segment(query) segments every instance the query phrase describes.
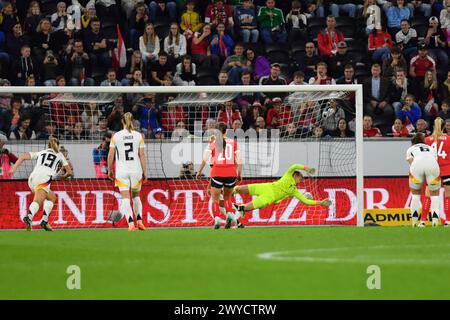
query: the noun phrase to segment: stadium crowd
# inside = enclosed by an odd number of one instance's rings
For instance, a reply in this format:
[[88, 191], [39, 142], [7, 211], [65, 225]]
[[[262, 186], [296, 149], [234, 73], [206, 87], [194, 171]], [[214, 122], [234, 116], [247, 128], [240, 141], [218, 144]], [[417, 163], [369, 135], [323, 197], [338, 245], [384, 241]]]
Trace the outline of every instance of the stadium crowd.
[[[37, 86], [134, 86], [253, 85], [364, 84], [364, 137], [387, 136], [404, 137], [416, 132], [427, 132], [436, 115], [450, 121], [450, 79], [449, 64], [450, 24], [450, 0], [416, 0], [295, 0], [291, 1], [261, 0], [155, 0], [71, 0], [63, 1], [44, 0], [40, 1], [0, 1], [0, 85]], [[111, 103], [65, 103], [52, 100], [57, 95], [7, 94], [0, 95], [0, 131], [11, 140], [46, 139], [51, 135], [70, 140], [105, 139], [105, 135], [121, 129], [120, 115], [130, 110], [137, 120], [134, 127], [153, 140], [193, 134], [195, 120], [201, 119], [205, 130], [215, 127], [217, 122], [224, 122], [232, 129], [249, 129], [280, 128], [284, 139], [303, 137], [348, 137], [354, 134], [354, 95], [324, 103], [306, 102], [295, 106], [284, 104], [283, 96], [266, 93], [239, 94], [236, 98], [218, 106], [200, 105], [188, 108], [174, 104], [166, 104], [175, 98], [169, 95], [124, 95], [115, 97]], [[126, 64], [121, 56], [115, 54], [119, 45], [126, 50]]]

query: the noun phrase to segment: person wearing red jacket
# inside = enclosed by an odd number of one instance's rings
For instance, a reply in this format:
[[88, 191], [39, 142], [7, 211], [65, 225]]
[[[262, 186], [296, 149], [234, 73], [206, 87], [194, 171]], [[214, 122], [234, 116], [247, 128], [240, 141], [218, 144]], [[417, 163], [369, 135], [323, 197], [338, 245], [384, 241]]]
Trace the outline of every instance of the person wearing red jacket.
[[392, 39], [389, 33], [385, 31], [384, 27], [381, 25], [377, 25], [375, 30], [369, 34], [368, 41], [368, 49], [372, 54], [372, 60], [375, 62], [381, 62], [385, 58], [389, 56], [390, 50], [393, 46]]
[[183, 107], [179, 105], [177, 107], [173, 104], [169, 103], [167, 107], [167, 110], [162, 111], [162, 127], [163, 127], [165, 131], [171, 132], [176, 128], [176, 124], [181, 121], [184, 122], [186, 121], [185, 113]]
[[411, 134], [410, 133], [406, 126], [403, 125], [402, 120], [397, 118], [394, 122], [394, 123], [392, 127], [392, 136], [395, 137], [407, 137]]
[[317, 41], [320, 54], [323, 56], [330, 57], [336, 54], [337, 50], [337, 46], [339, 42], [344, 41], [343, 33], [335, 29], [336, 24], [336, 20], [334, 16], [329, 15], [326, 20], [327, 28], [319, 32]]
[[275, 97], [272, 101], [273, 107], [267, 111], [266, 122], [267, 127], [272, 126], [272, 121], [273, 117], [278, 117], [278, 122], [279, 126], [286, 126], [291, 122], [293, 118], [289, 106], [284, 106], [282, 103], [282, 99], [278, 97]]
[[232, 125], [235, 120], [239, 120], [242, 121], [242, 118], [240, 112], [236, 110], [234, 110], [233, 101], [229, 100], [231, 101], [226, 101], [224, 105], [225, 106], [224, 110], [219, 110], [217, 120], [218, 124], [222, 122], [226, 124], [228, 129], [232, 129]]

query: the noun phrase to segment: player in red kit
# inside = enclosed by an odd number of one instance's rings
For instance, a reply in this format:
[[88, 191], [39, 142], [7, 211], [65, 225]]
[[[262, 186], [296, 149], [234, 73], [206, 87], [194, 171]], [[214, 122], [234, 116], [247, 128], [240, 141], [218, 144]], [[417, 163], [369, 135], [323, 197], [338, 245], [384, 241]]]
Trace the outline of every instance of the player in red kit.
[[236, 140], [225, 138], [227, 127], [225, 123], [219, 123], [219, 129], [222, 139], [218, 138], [211, 140], [208, 147], [205, 151], [202, 163], [197, 173], [197, 178], [199, 178], [207, 162], [211, 157], [213, 165], [211, 169], [211, 189], [212, 209], [215, 222], [214, 228], [218, 229], [223, 221], [221, 218], [222, 213], [220, 209], [220, 197], [223, 191], [224, 204], [226, 212], [226, 228], [230, 227], [232, 222], [239, 223], [233, 215], [234, 210], [232, 204], [232, 191], [237, 181], [241, 179], [242, 165], [240, 154]]
[[[425, 138], [425, 143], [435, 149], [440, 170], [441, 179], [444, 186], [445, 193], [444, 194], [444, 214], [441, 214], [441, 222], [446, 226], [450, 226], [450, 138], [447, 134], [443, 133], [442, 129], [444, 126], [444, 121], [439, 117], [435, 119], [433, 134]], [[427, 190], [422, 212], [420, 226], [425, 226], [425, 222], [430, 208], [430, 198]]]

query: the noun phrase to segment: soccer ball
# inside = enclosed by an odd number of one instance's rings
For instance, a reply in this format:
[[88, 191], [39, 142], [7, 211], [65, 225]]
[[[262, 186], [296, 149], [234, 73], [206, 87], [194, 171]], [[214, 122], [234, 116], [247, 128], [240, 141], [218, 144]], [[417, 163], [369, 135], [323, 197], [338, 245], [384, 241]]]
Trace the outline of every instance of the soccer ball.
[[308, 199], [313, 199], [313, 197], [311, 193], [309, 192], [305, 192], [303, 195]]

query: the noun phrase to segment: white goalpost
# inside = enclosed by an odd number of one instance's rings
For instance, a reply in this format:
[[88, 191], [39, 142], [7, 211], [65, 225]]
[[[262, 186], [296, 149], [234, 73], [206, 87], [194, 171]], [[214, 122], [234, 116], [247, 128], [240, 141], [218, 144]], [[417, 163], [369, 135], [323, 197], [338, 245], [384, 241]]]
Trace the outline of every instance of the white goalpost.
[[[36, 131], [37, 139], [17, 140], [12, 129], [5, 147], [17, 156], [24, 152], [41, 150], [46, 147], [46, 137], [53, 135], [60, 139], [74, 168], [75, 176], [71, 181], [53, 181], [52, 186], [58, 197], [50, 221], [55, 228], [105, 228], [125, 226], [124, 221], [110, 221], [109, 214], [118, 210], [120, 195], [111, 182], [106, 178], [104, 156], [108, 140], [104, 126], [117, 127], [117, 119], [123, 112], [130, 111], [135, 115], [136, 129], [145, 134], [146, 150], [150, 180], [143, 189], [144, 223], [150, 227], [200, 227], [214, 225], [209, 213], [211, 206], [206, 192], [208, 168], [200, 181], [192, 176], [192, 169], [197, 170], [209, 137], [213, 134], [218, 122], [226, 122], [228, 126], [227, 137], [236, 138], [244, 156], [244, 169], [243, 184], [275, 181], [293, 164], [300, 163], [316, 167], [317, 173], [305, 180], [300, 191], [311, 193], [314, 198], [332, 197], [334, 201], [330, 208], [305, 207], [295, 199], [287, 199], [264, 210], [255, 210], [244, 222], [250, 226], [345, 225], [364, 226], [363, 109], [363, 88], [359, 85], [246, 86], [177, 86], [157, 87], [153, 86], [115, 87], [0, 87], [0, 95], [11, 95], [23, 100], [31, 96], [40, 103], [23, 109]], [[0, 228], [22, 228], [21, 219], [26, 213], [31, 197], [26, 181], [33, 167], [30, 162], [21, 166], [13, 179], [0, 180], [2, 202], [6, 208], [0, 215]], [[252, 199], [236, 195], [235, 202], [244, 202]], [[24, 130], [19, 122], [17, 132]]]

